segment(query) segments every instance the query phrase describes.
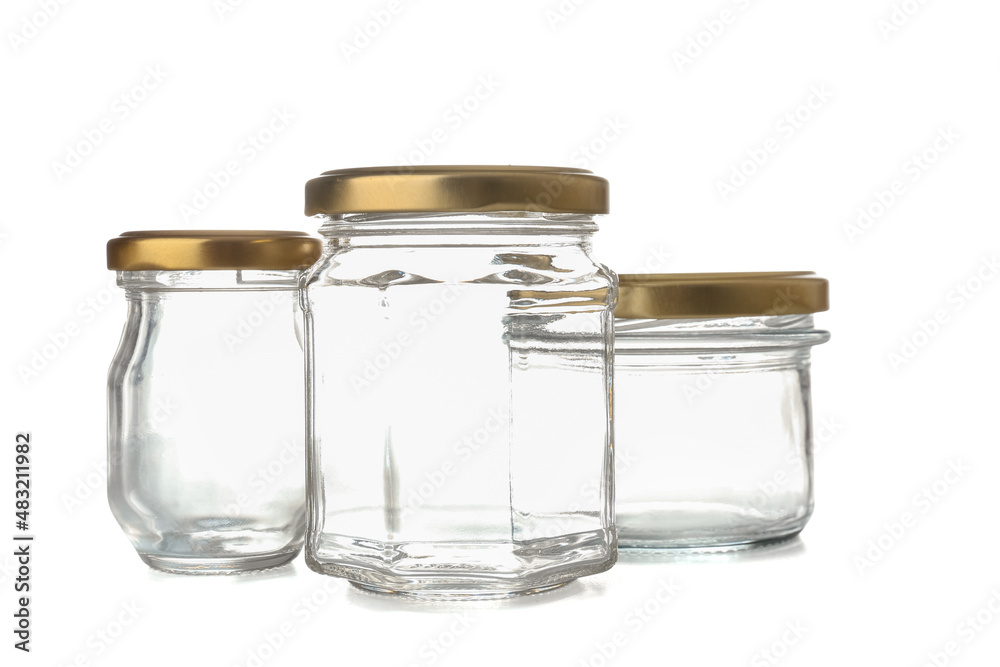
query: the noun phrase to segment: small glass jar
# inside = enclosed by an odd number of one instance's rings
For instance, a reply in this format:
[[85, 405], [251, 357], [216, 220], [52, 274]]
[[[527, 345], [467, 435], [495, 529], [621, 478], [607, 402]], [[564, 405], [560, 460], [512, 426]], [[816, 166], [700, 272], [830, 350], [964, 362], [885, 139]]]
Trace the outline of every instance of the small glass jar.
[[615, 339], [616, 511], [620, 547], [726, 549], [790, 537], [802, 530], [813, 510], [812, 431], [810, 400], [810, 347], [828, 341], [829, 333], [813, 329], [813, 313], [828, 309], [828, 282], [810, 273], [727, 273], [701, 274], [621, 275]]
[[318, 572], [342, 577], [371, 590], [415, 595], [493, 597], [544, 590], [611, 567], [617, 556], [613, 526], [610, 418], [612, 315], [617, 290], [611, 273], [591, 257], [590, 238], [596, 227], [593, 216], [607, 212], [608, 182], [584, 170], [527, 167], [426, 167], [357, 169], [329, 172], [306, 184], [306, 213], [321, 218], [325, 253], [303, 280], [309, 398], [307, 564]]
[[127, 320], [108, 378], [108, 498], [112, 512], [144, 562], [162, 571], [197, 574], [228, 573], [281, 565], [299, 553], [304, 535], [304, 401], [303, 358], [297, 330], [297, 278], [319, 255], [320, 241], [295, 232], [155, 231], [126, 233], [108, 242], [108, 265], [127, 294]]

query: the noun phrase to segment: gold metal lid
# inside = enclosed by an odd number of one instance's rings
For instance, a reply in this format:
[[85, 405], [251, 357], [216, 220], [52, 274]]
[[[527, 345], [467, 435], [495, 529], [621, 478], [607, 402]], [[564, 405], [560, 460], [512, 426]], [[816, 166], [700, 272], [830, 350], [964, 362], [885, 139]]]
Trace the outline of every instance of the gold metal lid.
[[828, 281], [810, 272], [763, 272], [755, 273], [626, 274], [619, 276], [619, 299], [614, 316], [625, 319], [670, 319], [767, 316], [815, 313], [828, 310]]
[[306, 268], [314, 263], [321, 254], [322, 242], [301, 232], [244, 230], [236, 231], [210, 230], [187, 231], [140, 231], [126, 232], [107, 243], [107, 265], [109, 269], [125, 271], [164, 270], [235, 270], [239, 269], [286, 270]]
[[554, 213], [602, 214], [609, 212], [609, 186], [607, 181], [587, 170], [569, 168], [518, 166], [418, 166], [360, 168], [329, 171], [307, 182], [305, 190], [305, 215], [334, 215], [351, 213], [528, 211]]

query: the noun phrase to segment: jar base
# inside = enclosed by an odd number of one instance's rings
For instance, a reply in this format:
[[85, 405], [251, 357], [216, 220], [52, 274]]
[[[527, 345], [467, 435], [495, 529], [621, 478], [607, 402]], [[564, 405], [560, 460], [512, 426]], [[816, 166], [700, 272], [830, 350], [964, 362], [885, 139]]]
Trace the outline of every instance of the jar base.
[[426, 599], [473, 600], [504, 598], [538, 593], [556, 588], [581, 577], [603, 572], [614, 565], [618, 555], [613, 540], [605, 530], [566, 536], [561, 540], [550, 539], [517, 545], [498, 543], [434, 543], [424, 542], [402, 543], [383, 543], [342, 536], [327, 535], [321, 543], [321, 557], [307, 549], [306, 562], [311, 569], [322, 574], [344, 578], [360, 588], [379, 593]]
[[792, 540], [799, 535], [802, 529], [767, 537], [750, 536], [721, 538], [713, 541], [703, 540], [656, 540], [646, 539], [619, 543], [619, 550], [632, 552], [647, 551], [668, 551], [680, 554], [687, 553], [718, 553], [743, 551], [771, 546]]
[[731, 551], [752, 548], [792, 538], [801, 532], [811, 516], [811, 507], [806, 506], [801, 512], [778, 519], [761, 517], [735, 505], [686, 503], [663, 503], [658, 507], [618, 508], [618, 535], [619, 549], [665, 549], [681, 551]]
[[563, 587], [572, 580], [522, 590], [510, 591], [492, 591], [488, 590], [472, 591], [466, 589], [448, 590], [439, 589], [429, 590], [401, 590], [360, 583], [356, 581], [350, 581], [351, 585], [363, 590], [381, 595], [409, 598], [432, 601], [437, 600], [459, 601], [464, 600], [472, 601], [502, 599], [510, 598], [547, 592]]
[[176, 557], [148, 554], [138, 554], [145, 564], [156, 570], [176, 574], [201, 575], [219, 575], [234, 574], [276, 567], [286, 564], [295, 558], [301, 549], [297, 548], [289, 551], [234, 557], [202, 558]]

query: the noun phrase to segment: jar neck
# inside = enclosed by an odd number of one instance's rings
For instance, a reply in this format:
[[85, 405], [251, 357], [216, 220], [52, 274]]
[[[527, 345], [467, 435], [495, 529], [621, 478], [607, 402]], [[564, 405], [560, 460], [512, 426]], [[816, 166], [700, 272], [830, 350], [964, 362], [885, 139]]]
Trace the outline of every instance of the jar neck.
[[776, 315], [675, 319], [631, 319], [617, 318], [615, 322], [618, 334], [631, 335], [688, 333], [698, 335], [713, 333], [727, 333], [736, 334], [745, 333], [795, 331], [810, 330], [814, 328], [813, 314], [796, 314], [794, 315]]
[[292, 290], [296, 288], [300, 272], [296, 270], [256, 270], [242, 269], [230, 270], [117, 271], [117, 285], [125, 289], [127, 297], [145, 293], [178, 292], [233, 291], [261, 291]]
[[827, 331], [815, 329], [812, 314], [685, 319], [615, 319], [615, 338], [616, 352], [627, 354], [661, 350], [688, 351], [692, 350], [789, 349], [807, 348], [827, 342], [831, 336]]
[[588, 244], [592, 235], [598, 228], [593, 216], [581, 214], [558, 214], [523, 211], [505, 212], [405, 213], [351, 214], [331, 216], [318, 216], [321, 220], [320, 234], [329, 241], [342, 243], [349, 240], [352, 245], [427, 245], [431, 246], [464, 245], [574, 245]]

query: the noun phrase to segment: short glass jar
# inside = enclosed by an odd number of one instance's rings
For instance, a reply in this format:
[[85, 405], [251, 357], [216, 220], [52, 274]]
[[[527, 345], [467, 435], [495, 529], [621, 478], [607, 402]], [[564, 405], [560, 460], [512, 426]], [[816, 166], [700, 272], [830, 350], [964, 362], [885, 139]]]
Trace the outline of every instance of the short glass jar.
[[328, 172], [306, 184], [306, 214], [320, 216], [325, 253], [303, 280], [309, 398], [308, 475], [309, 523], [306, 556], [310, 568], [376, 591], [436, 597], [494, 597], [544, 590], [611, 567], [617, 556], [613, 523], [610, 429], [612, 314], [617, 289], [611, 273], [591, 257], [590, 238], [596, 227], [593, 216], [607, 212], [608, 182], [584, 170], [525, 167], [425, 167], [358, 169]]
[[280, 565], [297, 555], [304, 538], [304, 407], [303, 358], [297, 330], [297, 280], [301, 270], [316, 261], [321, 241], [294, 232], [155, 231], [126, 233], [108, 243], [108, 265], [127, 294], [127, 320], [108, 378], [108, 498], [112, 512], [144, 562], [156, 569], [195, 574], [228, 573]]
[[812, 314], [828, 308], [828, 282], [810, 273], [769, 273], [621, 275], [616, 320], [615, 394], [617, 527], [621, 548], [727, 549], [790, 537], [802, 530], [813, 511], [812, 432], [810, 396], [810, 348], [829, 339], [829, 333], [814, 329]]

